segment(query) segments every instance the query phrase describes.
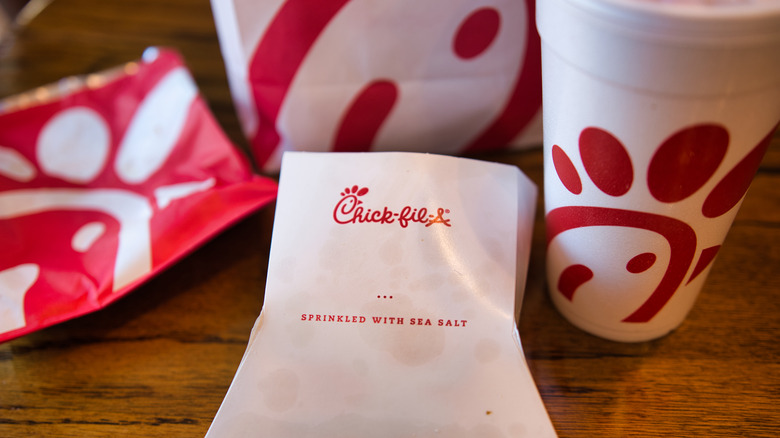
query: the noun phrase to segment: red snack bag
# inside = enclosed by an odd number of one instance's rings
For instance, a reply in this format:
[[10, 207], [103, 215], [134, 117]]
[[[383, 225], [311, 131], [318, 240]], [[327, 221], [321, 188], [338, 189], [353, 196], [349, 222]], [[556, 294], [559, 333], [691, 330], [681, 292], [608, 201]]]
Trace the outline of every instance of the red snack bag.
[[534, 22], [535, 1], [429, 0], [424, 2], [367, 0], [279, 0], [260, 2], [211, 0], [234, 102], [256, 160], [264, 171], [277, 171], [284, 150], [360, 152], [396, 150], [444, 153], [465, 153], [512, 147], [541, 145], [541, 66], [540, 43]]
[[245, 157], [241, 156], [218, 126], [177, 53], [150, 48], [141, 60], [114, 70], [81, 78], [69, 78], [29, 93], [0, 101], [0, 238], [4, 244], [0, 256], [0, 342], [104, 307], [174, 262], [235, 221], [276, 198], [276, 182], [252, 174]]

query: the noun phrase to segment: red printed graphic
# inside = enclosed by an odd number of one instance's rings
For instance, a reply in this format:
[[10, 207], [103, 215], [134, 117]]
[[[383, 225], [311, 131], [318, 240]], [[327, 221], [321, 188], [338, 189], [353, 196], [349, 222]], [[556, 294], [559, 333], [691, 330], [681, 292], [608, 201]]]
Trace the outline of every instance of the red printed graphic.
[[558, 145], [553, 145], [552, 152], [552, 156], [553, 164], [559, 178], [566, 188], [569, 191], [574, 194], [580, 194], [582, 191], [582, 183], [578, 173], [570, 158], [566, 154]]
[[277, 117], [285, 97], [300, 66], [321, 32], [339, 11], [350, 0], [287, 0], [277, 13], [258, 45], [249, 69], [249, 76], [253, 86], [254, 101], [258, 111], [259, 127], [252, 141], [256, 158], [262, 167], [278, 145], [280, 138], [276, 128]]
[[535, 1], [526, 1], [528, 21], [526, 31], [526, 49], [521, 70], [514, 88], [501, 114], [466, 148], [465, 152], [474, 152], [492, 150], [504, 148], [531, 120], [541, 104], [542, 99], [541, 90], [541, 42], [535, 26]]
[[425, 224], [426, 228], [434, 224], [442, 224], [448, 227], [452, 226], [450, 225], [450, 219], [447, 219], [443, 216], [451, 211], [447, 209], [441, 208], [437, 208], [437, 212], [436, 215], [429, 215], [429, 221]]
[[581, 133], [579, 141], [579, 148], [584, 167], [589, 177], [602, 192], [612, 196], [622, 196], [630, 189], [633, 179], [633, 167], [629, 156], [623, 145], [616, 138], [606, 131], [596, 128], [586, 128]]
[[498, 34], [501, 21], [501, 14], [495, 9], [486, 7], [475, 11], [464, 20], [457, 31], [453, 43], [453, 50], [456, 55], [464, 59], [471, 59], [476, 57], [483, 53], [493, 42]]
[[[279, 125], [280, 114], [293, 85], [294, 80], [326, 30], [354, 3], [349, 0], [287, 0], [278, 10], [257, 45], [249, 64], [248, 78], [258, 118], [256, 130], [250, 139], [255, 157], [263, 168], [284, 141]], [[541, 106], [541, 58], [540, 40], [534, 24], [535, 1], [526, 0], [526, 23], [504, 22], [501, 11], [497, 8], [477, 5], [463, 17], [453, 35], [449, 35], [451, 54], [465, 63], [474, 63], [491, 48], [504, 26], [516, 27], [525, 25], [525, 41], [517, 41], [525, 46], [525, 50], [519, 52], [521, 66], [496, 117], [484, 126], [464, 148], [463, 153], [503, 148], [525, 128]], [[398, 80], [380, 76], [368, 78], [367, 82], [345, 108], [337, 110], [341, 115], [332, 139], [324, 139], [318, 146], [335, 151], [369, 151], [379, 132], [404, 97]], [[361, 62], [367, 75], [374, 75], [371, 58], [379, 56], [394, 56], [394, 69], [403, 64], [403, 70], [412, 74], [411, 80], [423, 87], [438, 86], [447, 81], [457, 72], [449, 72], [446, 77], [430, 79], [432, 85], [426, 85], [426, 80], [413, 77], [419, 71], [424, 71], [425, 67], [412, 64], [419, 61], [407, 60], [404, 55], [416, 43], [400, 33], [394, 36], [398, 39], [393, 52], [382, 55], [367, 48]], [[426, 117], [455, 110], [453, 108], [431, 108], [426, 108]], [[431, 53], [427, 60], [447, 54]], [[441, 38], [438, 32], [432, 32], [432, 38]], [[416, 12], [408, 10], [410, 20]], [[338, 83], [327, 87], [340, 87]], [[335, 47], [332, 50], [349, 50]], [[370, 44], [361, 39], [361, 44]]]
[[[691, 225], [677, 219], [653, 213], [595, 206], [566, 206], [552, 209], [546, 216], [548, 246], [560, 234], [573, 229], [604, 226], [634, 228], [653, 232], [663, 237], [670, 247], [669, 263], [655, 288], [643, 304], [621, 321], [635, 323], [648, 322], [662, 309], [685, 279], [698, 253], [698, 259], [688, 279], [689, 283], [705, 270], [714, 259], [720, 246], [699, 248], [696, 232]], [[699, 191], [714, 175], [726, 154], [730, 140], [728, 131], [723, 126], [714, 124], [698, 124], [680, 130], [669, 137], [658, 147], [647, 169], [647, 187], [654, 198], [660, 202], [669, 204], [683, 201]], [[582, 131], [579, 140], [580, 155], [586, 172], [597, 188], [608, 195], [619, 197], [629, 192], [635, 180], [630, 157], [624, 145], [611, 132], [595, 127], [588, 127]], [[774, 128], [710, 191], [702, 208], [703, 217], [714, 218], [724, 214], [736, 206], [745, 194], [771, 139]], [[552, 149], [552, 162], [560, 181], [567, 190], [576, 195], [582, 194], [581, 179], [572, 161], [561, 147], [555, 145]], [[567, 299], [572, 300], [578, 288], [594, 277], [593, 269], [581, 264], [574, 264], [562, 270], [556, 288]], [[655, 265], [658, 256], [650, 251], [635, 255], [625, 265], [625, 270], [633, 275], [645, 272]]]
[[643, 253], [636, 256], [629, 261], [626, 266], [626, 270], [631, 273], [640, 273], [644, 272], [654, 265], [657, 257], [654, 253]]
[[276, 183], [253, 175], [243, 157], [232, 147], [209, 112], [179, 56], [170, 51], [147, 50], [142, 62], [129, 64], [124, 74], [108, 78], [96, 88], [85, 87], [37, 104], [0, 113], [0, 235], [4, 244], [0, 257], [0, 340], [8, 339], [95, 310], [111, 302], [178, 259], [234, 221], [275, 198]]
[[687, 198], [699, 190], [711, 177], [715, 172], [726, 154], [729, 141], [729, 135], [726, 129], [719, 125], [699, 125], [694, 127], [681, 130], [673, 135], [662, 144], [653, 156], [648, 169], [648, 186], [652, 195], [661, 202], [670, 203], [677, 202]]
[[355, 185], [345, 188], [340, 194], [341, 198], [337, 203], [333, 211], [333, 218], [336, 223], [341, 224], [375, 223], [382, 224], [397, 224], [403, 228], [407, 228], [411, 223], [418, 223], [428, 227], [436, 224], [451, 227], [451, 219], [444, 216], [450, 213], [450, 209], [436, 208], [436, 213], [430, 213], [427, 207], [415, 208], [407, 205], [396, 211], [387, 206], [378, 209], [366, 208], [361, 198], [369, 192], [368, 188]]
[[392, 81], [381, 80], [372, 83], [365, 88], [356, 98], [345, 114], [342, 121], [332, 148], [336, 152], [367, 152], [383, 123], [391, 111], [398, 97], [398, 88]]
[[578, 287], [593, 278], [593, 272], [586, 266], [580, 264], [576, 264], [568, 267], [563, 271], [559, 278], [557, 288], [564, 296], [570, 300], [573, 298], [574, 293]]

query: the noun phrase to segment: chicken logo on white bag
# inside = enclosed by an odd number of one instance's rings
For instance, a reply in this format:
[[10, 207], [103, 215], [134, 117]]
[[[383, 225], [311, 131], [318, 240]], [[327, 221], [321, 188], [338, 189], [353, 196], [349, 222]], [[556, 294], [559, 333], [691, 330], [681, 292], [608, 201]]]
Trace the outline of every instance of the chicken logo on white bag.
[[486, 0], [406, 2], [387, 2], [375, 0], [294, 0], [252, 3], [235, 0], [212, 2], [235, 105], [258, 162], [267, 171], [277, 170], [284, 150], [331, 151], [407, 150], [443, 153], [464, 153], [538, 142], [542, 134], [538, 118], [541, 102], [540, 45], [534, 22], [534, 1]]

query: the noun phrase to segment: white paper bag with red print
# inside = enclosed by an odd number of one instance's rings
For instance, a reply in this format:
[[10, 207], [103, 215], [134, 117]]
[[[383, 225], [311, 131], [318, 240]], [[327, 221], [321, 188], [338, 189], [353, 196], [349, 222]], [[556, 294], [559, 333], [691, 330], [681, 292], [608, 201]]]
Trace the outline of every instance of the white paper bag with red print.
[[525, 362], [515, 322], [514, 302], [523, 298], [537, 188], [516, 167], [448, 156], [397, 152], [344, 154], [291, 152], [284, 155], [263, 308], [233, 382], [208, 433], [208, 437], [338, 438], [343, 437], [381, 438], [416, 437], [552, 437], [556, 434]]
[[238, 153], [217, 124], [197, 90], [194, 81], [176, 53], [152, 48], [146, 51], [142, 59], [113, 70], [81, 78], [70, 78], [25, 94], [0, 101], [0, 238], [4, 244], [0, 256], [0, 342], [106, 306], [160, 271], [233, 222], [275, 198], [276, 182], [252, 174], [245, 158]]
[[283, 150], [363, 152], [392, 150], [446, 153], [471, 153], [495, 149], [541, 145], [541, 89], [540, 44], [534, 21], [534, 0], [446, 0], [406, 1], [365, 0], [211, 0], [226, 69], [236, 108], [258, 164], [266, 171], [277, 171]]

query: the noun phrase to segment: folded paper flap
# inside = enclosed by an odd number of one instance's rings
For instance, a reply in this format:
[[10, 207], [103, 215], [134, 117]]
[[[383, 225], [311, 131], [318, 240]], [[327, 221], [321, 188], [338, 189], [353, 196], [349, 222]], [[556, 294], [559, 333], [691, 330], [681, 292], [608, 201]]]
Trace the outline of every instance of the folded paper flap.
[[274, 437], [399, 436], [551, 436], [555, 434], [516, 342], [514, 315], [518, 213], [532, 223], [533, 209], [518, 209], [518, 187], [535, 198], [535, 188], [515, 167], [443, 156], [401, 153], [349, 154], [286, 153], [283, 161], [262, 322], [254, 334], [238, 372], [208, 436], [242, 436], [248, 431]]

